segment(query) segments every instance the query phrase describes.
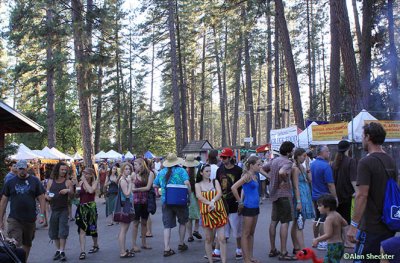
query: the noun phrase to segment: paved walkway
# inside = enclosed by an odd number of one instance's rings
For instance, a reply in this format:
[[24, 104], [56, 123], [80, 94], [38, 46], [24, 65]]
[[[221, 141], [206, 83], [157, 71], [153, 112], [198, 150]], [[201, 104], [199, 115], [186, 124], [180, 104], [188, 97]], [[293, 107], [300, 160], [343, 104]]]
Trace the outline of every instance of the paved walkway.
[[[178, 252], [177, 248], [178, 244], [178, 233], [177, 228], [173, 229], [171, 241], [171, 245], [177, 254], [167, 258], [163, 258], [163, 239], [160, 204], [158, 199], [158, 209], [156, 214], [152, 216], [153, 222], [153, 233], [154, 237], [149, 239], [148, 242], [154, 249], [137, 253], [135, 258], [131, 259], [119, 259], [119, 250], [117, 238], [119, 230], [119, 225], [107, 226], [105, 215], [105, 205], [102, 198], [97, 200], [99, 218], [98, 222], [99, 234], [99, 243], [100, 249], [98, 253], [94, 254], [87, 254], [86, 260], [82, 261], [78, 260], [79, 254], [79, 241], [75, 222], [70, 222], [70, 235], [67, 242], [66, 253], [69, 262], [141, 262], [146, 263], [173, 262], [178, 263], [183, 262], [198, 263], [203, 263], [208, 262], [203, 257], [205, 253], [203, 240], [196, 240], [191, 243], [185, 243], [189, 245], [189, 250], [182, 252]], [[271, 207], [271, 202], [267, 200], [262, 204], [255, 235], [254, 256], [262, 262], [281, 262], [276, 258], [269, 258], [268, 255], [270, 248], [268, 233], [268, 228], [270, 221]], [[48, 234], [48, 230], [39, 226], [36, 235], [30, 255], [29, 262], [34, 263], [53, 262], [52, 258], [55, 252], [54, 244], [49, 242]], [[228, 262], [243, 262], [241, 261], [236, 261], [234, 257], [235, 242], [230, 238], [228, 241]], [[311, 247], [312, 235], [311, 221], [307, 221], [304, 230], [306, 244]], [[87, 244], [86, 252], [90, 249], [92, 242], [90, 237], [86, 237]], [[127, 247], [131, 248], [131, 227], [127, 239]], [[288, 251], [292, 251], [293, 248], [290, 237], [288, 243]], [[317, 251], [318, 255], [321, 259], [324, 255], [324, 252]], [[280, 243], [278, 238], [276, 244]], [[278, 231], [277, 236], [280, 236]]]

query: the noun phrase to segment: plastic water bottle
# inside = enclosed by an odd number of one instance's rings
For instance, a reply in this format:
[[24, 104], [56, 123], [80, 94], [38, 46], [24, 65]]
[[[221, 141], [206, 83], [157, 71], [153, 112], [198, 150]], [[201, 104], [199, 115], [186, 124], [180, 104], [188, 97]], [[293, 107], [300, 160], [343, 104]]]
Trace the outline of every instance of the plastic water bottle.
[[304, 228], [304, 223], [302, 213], [300, 212], [298, 216], [297, 221], [298, 229], [301, 230]]

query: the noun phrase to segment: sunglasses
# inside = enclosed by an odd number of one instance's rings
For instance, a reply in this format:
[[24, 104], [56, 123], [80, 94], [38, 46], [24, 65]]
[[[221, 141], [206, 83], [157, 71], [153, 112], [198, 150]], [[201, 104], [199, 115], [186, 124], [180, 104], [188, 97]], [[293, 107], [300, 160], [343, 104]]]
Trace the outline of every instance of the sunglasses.
[[226, 156], [220, 156], [221, 159], [225, 159], [223, 160], [230, 158]]

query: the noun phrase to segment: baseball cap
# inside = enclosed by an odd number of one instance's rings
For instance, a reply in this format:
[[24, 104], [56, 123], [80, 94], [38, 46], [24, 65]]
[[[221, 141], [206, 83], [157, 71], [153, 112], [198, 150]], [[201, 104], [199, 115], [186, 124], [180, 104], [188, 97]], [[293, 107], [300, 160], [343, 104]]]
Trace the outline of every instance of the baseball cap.
[[220, 156], [223, 157], [233, 157], [234, 155], [233, 150], [230, 148], [224, 148], [221, 153]]
[[339, 142], [338, 145], [338, 150], [339, 152], [343, 152], [347, 151], [350, 147], [350, 143], [346, 140], [343, 140]]
[[19, 169], [25, 169], [29, 166], [28, 165], [26, 160], [19, 160], [16, 164], [16, 168]]

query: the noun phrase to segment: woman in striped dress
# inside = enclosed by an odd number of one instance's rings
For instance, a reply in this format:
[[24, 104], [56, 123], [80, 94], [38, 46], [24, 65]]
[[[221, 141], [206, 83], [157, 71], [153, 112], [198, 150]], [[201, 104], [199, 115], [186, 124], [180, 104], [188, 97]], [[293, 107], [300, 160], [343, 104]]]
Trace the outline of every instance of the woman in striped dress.
[[217, 237], [220, 245], [221, 257], [222, 262], [226, 263], [226, 243], [224, 233], [224, 226], [227, 222], [227, 215], [221, 198], [222, 194], [221, 187], [218, 181], [210, 179], [211, 169], [210, 164], [203, 164], [198, 171], [195, 187], [196, 196], [199, 202], [199, 206], [202, 219], [202, 225], [206, 237], [205, 244], [205, 248], [208, 260], [211, 263], [213, 262], [212, 255], [212, 250], [213, 230], [216, 229]]

